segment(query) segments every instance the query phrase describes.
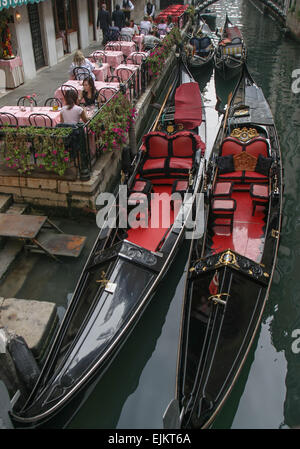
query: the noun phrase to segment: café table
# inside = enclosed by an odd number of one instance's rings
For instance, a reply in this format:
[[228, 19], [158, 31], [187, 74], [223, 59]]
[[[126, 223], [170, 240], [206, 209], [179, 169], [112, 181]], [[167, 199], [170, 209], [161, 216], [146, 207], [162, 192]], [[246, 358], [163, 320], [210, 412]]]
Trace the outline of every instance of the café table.
[[133, 36], [133, 42], [135, 42], [138, 47], [138, 51], [142, 51], [143, 49], [144, 36], [142, 33], [141, 35], [137, 35]]
[[[117, 91], [118, 89], [119, 91], [119, 83], [115, 82], [109, 82], [109, 83], [102, 81], [95, 81], [95, 86], [98, 92], [101, 88], [107, 87], [111, 87]], [[79, 94], [83, 91], [82, 81], [73, 80], [69, 80], [64, 83], [64, 86], [68, 85], [76, 88]], [[62, 104], [66, 104], [65, 103], [64, 97], [62, 91], [62, 86], [60, 86], [55, 92], [54, 96], [60, 100], [61, 100]], [[105, 98], [108, 100], [112, 95], [112, 93], [107, 90], [105, 93]], [[64, 89], [67, 88], [68, 87], [64, 87]]]
[[[2, 116], [2, 120], [5, 124], [5, 113], [13, 114], [17, 119], [19, 125], [24, 126], [29, 126], [30, 124], [29, 118], [31, 114], [46, 114], [52, 121], [52, 127], [56, 126], [56, 124], [60, 123], [60, 110], [53, 111], [53, 107], [42, 107], [38, 106], [31, 108], [32, 107], [10, 106], [5, 106], [0, 108], [0, 116]], [[36, 126], [51, 126], [51, 121], [49, 120], [45, 121], [37, 117], [36, 120]], [[31, 123], [34, 125], [34, 122]]]
[[[94, 67], [93, 74], [95, 75], [96, 81], [104, 81], [108, 78], [107, 77], [111, 75], [110, 66], [108, 63], [102, 63], [102, 64], [99, 68], [99, 64], [95, 62], [92, 62], [92, 63]], [[75, 78], [73, 74], [70, 79], [74, 80]]]
[[129, 77], [130, 79], [131, 73], [129, 72], [134, 72], [136, 77], [136, 89], [138, 86], [138, 82], [139, 80], [140, 90], [141, 88], [141, 77], [139, 77], [139, 71], [140, 67], [139, 65], [129, 64], [121, 64], [115, 69], [114, 74], [116, 75], [120, 78], [122, 82], [124, 82], [128, 80]]
[[111, 51], [113, 47], [119, 48], [120, 46], [122, 54], [126, 56], [127, 56], [131, 53], [136, 50], [136, 46], [135, 42], [131, 41], [130, 42], [126, 41], [120, 41], [114, 42], [108, 42], [105, 47], [109, 47], [110, 52]]
[[[149, 52], [137, 52], [133, 51], [127, 58], [127, 63], [133, 64], [131, 63], [135, 62], [133, 63], [141, 64], [143, 59], [145, 59], [149, 56]], [[135, 56], [135, 60], [133, 61], [133, 55], [137, 54], [135, 53], [139, 53]]]
[[0, 86], [2, 87], [11, 88], [15, 88], [24, 83], [24, 77], [23, 64], [22, 59], [18, 56], [16, 57], [8, 60], [2, 59], [0, 61], [0, 70], [3, 70], [5, 73], [6, 86]]
[[[122, 51], [105, 51], [105, 62], [108, 63], [110, 67], [116, 67], [123, 62], [124, 58]], [[94, 58], [92, 53], [88, 57], [89, 60], [91, 60], [91, 62], [94, 62]]]

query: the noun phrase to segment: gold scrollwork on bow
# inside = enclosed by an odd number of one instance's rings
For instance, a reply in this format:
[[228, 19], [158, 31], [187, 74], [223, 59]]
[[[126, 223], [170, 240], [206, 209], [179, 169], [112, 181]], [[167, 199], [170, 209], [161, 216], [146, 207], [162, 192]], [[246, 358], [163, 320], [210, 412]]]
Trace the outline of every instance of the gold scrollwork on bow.
[[240, 128], [236, 128], [231, 132], [230, 136], [236, 138], [242, 142], [246, 142], [250, 140], [255, 137], [259, 137], [259, 135], [258, 131], [254, 128], [249, 128], [243, 127], [242, 129]]

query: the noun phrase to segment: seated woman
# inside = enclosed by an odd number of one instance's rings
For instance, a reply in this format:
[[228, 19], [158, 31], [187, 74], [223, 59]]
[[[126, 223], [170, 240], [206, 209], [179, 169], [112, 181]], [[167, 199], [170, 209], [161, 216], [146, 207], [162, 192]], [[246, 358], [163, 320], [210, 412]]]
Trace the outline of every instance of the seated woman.
[[139, 30], [136, 24], [135, 24], [133, 19], [131, 19], [130, 22], [130, 28], [133, 28], [134, 32], [134, 35], [139, 35]]
[[78, 50], [78, 51], [75, 52], [74, 56], [73, 61], [70, 67], [69, 72], [71, 79], [75, 77], [73, 71], [75, 67], [82, 67], [87, 69], [90, 73], [90, 75], [93, 79], [95, 82], [95, 76], [93, 72], [94, 71], [94, 67], [92, 63], [86, 58], [84, 56], [82, 52]]
[[158, 28], [158, 32], [160, 36], [167, 34], [167, 25], [164, 20], [165, 19], [161, 19], [160, 22], [157, 27]]
[[77, 125], [75, 124], [79, 123], [81, 119], [83, 122], [87, 122], [88, 118], [84, 109], [77, 105], [78, 101], [78, 96], [77, 92], [72, 89], [66, 91], [65, 96], [66, 105], [62, 109], [60, 115], [61, 119], [61, 123]]
[[167, 32], [171, 31], [171, 30], [174, 26], [173, 19], [172, 21], [172, 17], [173, 16], [169, 15], [167, 17]]
[[94, 80], [90, 77], [88, 77], [83, 80], [83, 89], [81, 94], [79, 94], [79, 103], [84, 102], [86, 106], [95, 105], [95, 102], [99, 101], [99, 94], [95, 86]]

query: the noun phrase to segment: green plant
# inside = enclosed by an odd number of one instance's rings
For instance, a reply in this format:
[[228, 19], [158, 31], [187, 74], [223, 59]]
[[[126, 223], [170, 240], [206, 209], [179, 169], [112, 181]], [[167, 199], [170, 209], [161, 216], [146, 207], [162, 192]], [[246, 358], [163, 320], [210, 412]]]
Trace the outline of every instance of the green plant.
[[168, 58], [174, 45], [178, 45], [181, 41], [181, 35], [178, 27], [174, 27], [165, 37], [160, 45], [153, 49], [149, 56], [147, 60], [149, 65], [149, 73], [151, 77], [157, 78], [161, 73], [167, 58]]
[[31, 126], [27, 127], [18, 127], [4, 126], [1, 130], [1, 134], [5, 136], [0, 151], [1, 159], [5, 161], [7, 167], [15, 169], [21, 174], [30, 174], [36, 168], [43, 168], [49, 171], [52, 171], [62, 176], [66, 169], [70, 164], [70, 156], [67, 141], [72, 132], [72, 128], [53, 128], [35, 127]]
[[90, 121], [90, 132], [94, 134], [96, 143], [96, 145], [101, 147], [105, 151], [110, 151], [122, 147], [126, 142], [127, 135], [131, 122], [133, 122], [135, 117], [135, 110], [126, 96], [120, 92], [118, 94], [111, 98], [109, 102], [103, 106], [94, 118]]

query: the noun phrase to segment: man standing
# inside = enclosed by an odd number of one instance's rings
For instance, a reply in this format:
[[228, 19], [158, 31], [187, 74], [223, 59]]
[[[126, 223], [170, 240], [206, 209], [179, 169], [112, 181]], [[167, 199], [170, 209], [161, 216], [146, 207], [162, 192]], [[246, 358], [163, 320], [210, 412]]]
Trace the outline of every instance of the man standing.
[[130, 21], [130, 14], [132, 10], [133, 12], [134, 6], [130, 0], [123, 0], [122, 5], [122, 7], [125, 17], [126, 20]]
[[149, 0], [146, 4], [144, 10], [144, 15], [147, 16], [152, 17], [150, 18], [154, 19], [155, 13], [155, 5]]
[[104, 46], [107, 42], [108, 34], [109, 30], [109, 26], [111, 26], [111, 18], [109, 13], [106, 9], [106, 4], [103, 3], [101, 6], [101, 11], [100, 9], [98, 13], [97, 24], [97, 28], [99, 28], [99, 25], [103, 33], [103, 39], [102, 43]]
[[120, 6], [118, 3], [115, 8], [115, 10], [112, 15], [112, 19], [114, 23], [114, 26], [119, 28], [120, 31], [125, 25], [125, 17], [123, 11], [120, 10]]

